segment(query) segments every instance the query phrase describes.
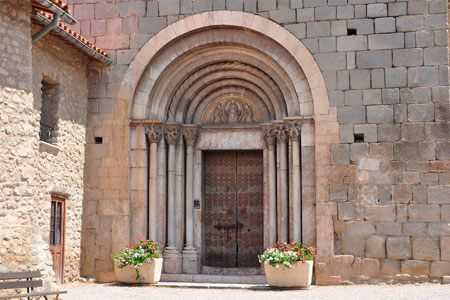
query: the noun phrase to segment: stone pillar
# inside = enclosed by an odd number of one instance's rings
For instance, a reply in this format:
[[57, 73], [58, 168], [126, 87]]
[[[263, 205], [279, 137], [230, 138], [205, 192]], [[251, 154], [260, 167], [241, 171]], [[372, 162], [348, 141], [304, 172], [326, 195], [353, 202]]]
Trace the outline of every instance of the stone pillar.
[[183, 127], [183, 134], [186, 144], [186, 178], [185, 182], [186, 186], [185, 193], [185, 203], [186, 235], [185, 246], [182, 252], [183, 260], [183, 273], [195, 274], [200, 272], [200, 257], [198, 252], [194, 246], [194, 218], [193, 214], [194, 188], [193, 182], [194, 178], [194, 147], [198, 134], [198, 127], [194, 125], [187, 125]]
[[182, 257], [176, 246], [176, 234], [175, 230], [176, 226], [175, 209], [175, 184], [176, 176], [175, 172], [176, 148], [180, 135], [179, 124], [175, 123], [167, 123], [165, 127], [165, 139], [169, 146], [168, 157], [168, 176], [167, 193], [168, 197], [167, 214], [167, 224], [168, 228], [167, 233], [167, 244], [164, 251], [164, 271], [167, 273], [181, 273], [182, 269]]
[[276, 204], [277, 193], [276, 186], [277, 188], [276, 175], [276, 150], [275, 152], [276, 138], [272, 125], [263, 125], [263, 135], [268, 149], [269, 177], [269, 207], [268, 211], [269, 217], [269, 245], [276, 243], [277, 239], [277, 202]]
[[292, 243], [293, 241], [302, 242], [302, 225], [301, 192], [301, 185], [300, 162], [300, 144], [299, 140], [301, 133], [301, 124], [294, 120], [288, 120], [288, 125], [289, 137], [292, 144], [292, 187], [291, 185], [292, 193], [292, 209], [293, 235], [290, 239]]
[[148, 212], [149, 220], [148, 224], [149, 228], [149, 239], [155, 241], [157, 240], [157, 210], [156, 206], [158, 193], [157, 185], [157, 178], [158, 148], [158, 144], [163, 134], [160, 122], [147, 126], [145, 132], [150, 146], [149, 157], [149, 203]]
[[279, 207], [280, 209], [278, 215], [280, 219], [280, 235], [277, 240], [284, 242], [288, 242], [289, 222], [289, 217], [288, 213], [289, 209], [288, 204], [289, 204], [288, 193], [288, 161], [287, 146], [288, 136], [284, 122], [275, 122], [275, 130], [280, 151], [279, 157], [280, 157], [279, 177], [280, 187], [279, 199], [278, 200], [280, 204]]

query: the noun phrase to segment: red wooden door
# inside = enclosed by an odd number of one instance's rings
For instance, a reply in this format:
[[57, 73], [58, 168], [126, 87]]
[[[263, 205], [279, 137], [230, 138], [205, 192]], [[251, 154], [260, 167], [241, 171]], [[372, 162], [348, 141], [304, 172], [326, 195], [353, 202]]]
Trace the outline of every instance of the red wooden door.
[[65, 198], [60, 197], [52, 195], [51, 200], [51, 208], [50, 231], [50, 236], [49, 240], [50, 246], [50, 251], [52, 255], [53, 263], [53, 267], [55, 274], [56, 279], [59, 283], [63, 283], [64, 273], [64, 261], [65, 219]]
[[263, 249], [263, 167], [262, 152], [258, 151], [216, 151], [212, 152], [205, 152], [204, 159], [205, 188], [204, 192], [205, 198], [205, 265], [215, 267], [231, 268], [236, 267], [259, 267], [257, 256]]

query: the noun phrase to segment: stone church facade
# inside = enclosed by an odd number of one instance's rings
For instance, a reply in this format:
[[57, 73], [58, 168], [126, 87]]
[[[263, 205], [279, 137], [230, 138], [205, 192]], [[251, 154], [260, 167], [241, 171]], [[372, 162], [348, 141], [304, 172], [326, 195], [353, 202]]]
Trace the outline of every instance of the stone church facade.
[[164, 260], [164, 272], [168, 274], [187, 274], [259, 271], [255, 255], [275, 241], [301, 241], [317, 248], [315, 279], [317, 284], [342, 284], [348, 282], [403, 282], [442, 281], [444, 276], [450, 276], [450, 143], [448, 13], [447, 1], [307, 0], [212, 0], [106, 1], [68, 0], [69, 10], [78, 23], [71, 27], [109, 54], [112, 64], [90, 63], [86, 66], [87, 117], [84, 121], [86, 150], [83, 176], [77, 178], [83, 192], [74, 191], [83, 207], [82, 222], [72, 228], [82, 232], [71, 241], [79, 243], [81, 276], [94, 277], [103, 282], [114, 281], [112, 255], [120, 250], [121, 245], [137, 243], [143, 237], [159, 242]]

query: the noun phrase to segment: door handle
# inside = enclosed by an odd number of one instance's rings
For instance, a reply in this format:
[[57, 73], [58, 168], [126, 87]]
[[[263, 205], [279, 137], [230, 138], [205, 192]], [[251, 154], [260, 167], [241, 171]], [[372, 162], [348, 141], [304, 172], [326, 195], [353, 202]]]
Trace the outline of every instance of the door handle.
[[243, 227], [244, 225], [242, 223], [238, 223], [236, 224], [218, 224], [213, 227], [218, 228], [223, 228], [228, 229], [235, 228], [239, 229]]

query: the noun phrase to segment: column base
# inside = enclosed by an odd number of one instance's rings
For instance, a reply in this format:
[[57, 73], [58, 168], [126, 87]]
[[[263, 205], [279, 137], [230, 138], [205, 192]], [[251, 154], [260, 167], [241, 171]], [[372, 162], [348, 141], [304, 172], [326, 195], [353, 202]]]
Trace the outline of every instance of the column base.
[[201, 270], [200, 257], [199, 253], [197, 252], [195, 248], [191, 247], [187, 248], [184, 248], [182, 252], [183, 261], [182, 266], [183, 264], [183, 273], [188, 274], [199, 274]]
[[182, 273], [182, 257], [180, 253], [177, 248], [173, 247], [168, 247], [164, 249], [164, 272], [166, 273], [177, 274]]

